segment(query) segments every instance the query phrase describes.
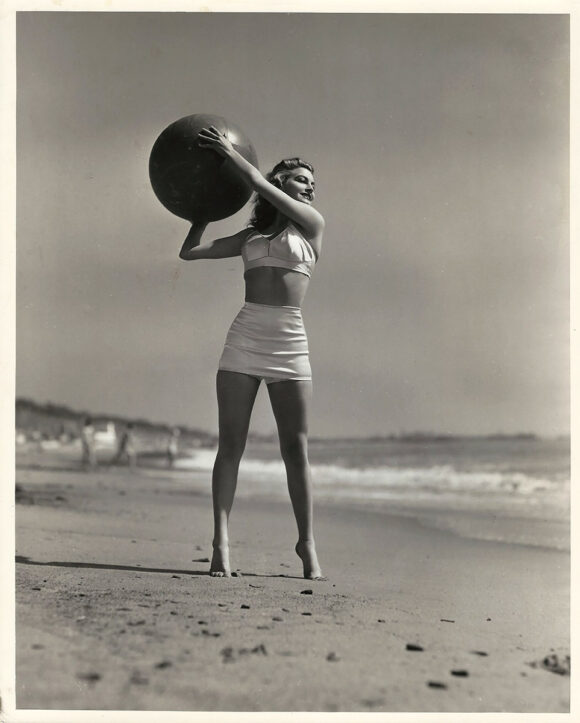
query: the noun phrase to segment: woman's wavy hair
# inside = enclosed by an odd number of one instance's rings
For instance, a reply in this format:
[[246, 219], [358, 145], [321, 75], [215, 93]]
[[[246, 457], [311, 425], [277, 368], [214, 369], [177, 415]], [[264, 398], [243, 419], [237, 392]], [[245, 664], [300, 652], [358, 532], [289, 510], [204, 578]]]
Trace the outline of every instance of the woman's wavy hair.
[[[283, 182], [288, 175], [290, 171], [300, 168], [305, 168], [314, 174], [314, 168], [310, 163], [306, 162], [296, 156], [295, 158], [285, 159], [276, 164], [274, 168], [264, 177], [273, 185], [281, 189]], [[266, 230], [273, 220], [276, 214], [276, 208], [267, 200], [257, 194], [254, 200], [254, 208], [248, 225], [260, 231]]]

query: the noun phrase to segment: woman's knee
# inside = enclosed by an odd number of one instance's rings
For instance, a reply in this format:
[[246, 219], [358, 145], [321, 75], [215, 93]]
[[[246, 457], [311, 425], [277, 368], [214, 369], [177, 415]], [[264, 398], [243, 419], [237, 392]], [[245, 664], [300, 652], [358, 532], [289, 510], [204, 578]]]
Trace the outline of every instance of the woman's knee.
[[282, 457], [284, 462], [296, 465], [302, 465], [307, 463], [308, 459], [308, 443], [306, 433], [294, 433], [296, 434], [281, 435], [280, 442], [280, 446]]
[[246, 446], [246, 438], [239, 435], [221, 431], [220, 433], [218, 445], [218, 457], [236, 463], [240, 461]]

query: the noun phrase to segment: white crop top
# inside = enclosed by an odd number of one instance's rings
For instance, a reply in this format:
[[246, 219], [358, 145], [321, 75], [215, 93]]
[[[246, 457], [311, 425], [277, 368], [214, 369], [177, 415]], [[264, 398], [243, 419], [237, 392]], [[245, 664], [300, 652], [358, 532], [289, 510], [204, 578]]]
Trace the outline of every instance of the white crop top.
[[287, 227], [271, 238], [266, 237], [256, 230], [252, 230], [242, 246], [241, 253], [244, 264], [244, 271], [258, 267], [276, 267], [289, 269], [306, 275], [310, 277], [316, 261], [316, 256], [313, 248], [293, 224], [289, 223]]

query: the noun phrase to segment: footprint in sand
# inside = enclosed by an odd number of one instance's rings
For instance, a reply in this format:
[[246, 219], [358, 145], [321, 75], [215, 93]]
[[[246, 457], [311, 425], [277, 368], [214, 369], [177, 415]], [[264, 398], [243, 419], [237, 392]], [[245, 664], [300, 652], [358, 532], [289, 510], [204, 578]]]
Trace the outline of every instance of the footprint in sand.
[[131, 684], [140, 685], [148, 685], [149, 681], [147, 677], [143, 676], [140, 672], [135, 671], [131, 676], [130, 681]]
[[262, 644], [260, 644], [251, 649], [247, 648], [240, 648], [237, 652], [231, 647], [227, 647], [221, 650], [222, 660], [224, 663], [233, 662], [238, 659], [238, 656], [244, 656], [253, 654], [264, 655], [268, 655], [266, 647]]

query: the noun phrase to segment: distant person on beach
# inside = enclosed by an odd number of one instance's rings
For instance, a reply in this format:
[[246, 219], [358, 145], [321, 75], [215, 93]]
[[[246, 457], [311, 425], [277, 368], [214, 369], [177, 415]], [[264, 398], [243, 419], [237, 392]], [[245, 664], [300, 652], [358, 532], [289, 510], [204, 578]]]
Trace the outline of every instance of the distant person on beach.
[[137, 466], [137, 455], [134, 431], [134, 427], [132, 423], [127, 423], [120, 440], [117, 452], [111, 463], [112, 465], [126, 463], [133, 469]]
[[307, 421], [312, 385], [307, 339], [300, 310], [315, 264], [320, 254], [324, 224], [322, 215], [312, 207], [315, 185], [312, 165], [298, 158], [284, 159], [265, 177], [236, 151], [227, 137], [212, 126], [201, 131], [198, 140], [200, 147], [215, 151], [257, 195], [249, 226], [231, 236], [200, 244], [202, 232], [193, 226], [183, 244], [179, 257], [185, 260], [228, 258], [241, 255], [244, 263], [245, 303], [229, 329], [217, 374], [217, 391], [219, 422], [219, 441], [212, 481], [214, 520], [213, 554], [209, 574], [217, 577], [230, 576], [228, 521], [236, 488], [239, 464], [245, 447], [252, 409], [260, 383], [265, 381], [277, 425], [282, 456], [285, 464], [289, 491], [298, 529], [298, 540], [295, 550], [302, 562], [304, 578], [318, 579], [322, 577], [314, 542], [312, 489], [307, 449]]
[[82, 458], [81, 463], [86, 470], [91, 470], [96, 467], [95, 440], [95, 431], [91, 417], [86, 417], [81, 428], [80, 436], [82, 449]]
[[180, 435], [180, 428], [174, 428], [171, 433], [168, 439], [166, 451], [167, 463], [168, 467], [171, 468], [173, 467], [178, 454], [178, 443]]

